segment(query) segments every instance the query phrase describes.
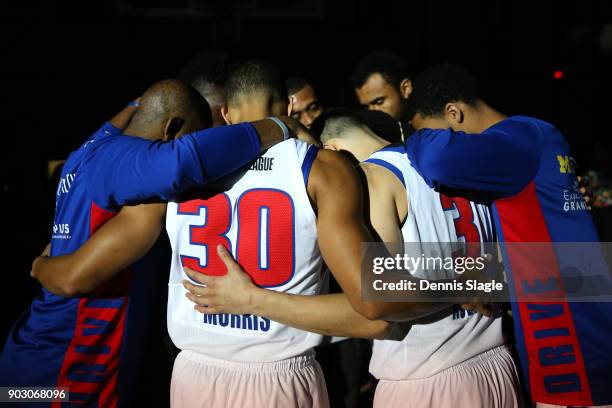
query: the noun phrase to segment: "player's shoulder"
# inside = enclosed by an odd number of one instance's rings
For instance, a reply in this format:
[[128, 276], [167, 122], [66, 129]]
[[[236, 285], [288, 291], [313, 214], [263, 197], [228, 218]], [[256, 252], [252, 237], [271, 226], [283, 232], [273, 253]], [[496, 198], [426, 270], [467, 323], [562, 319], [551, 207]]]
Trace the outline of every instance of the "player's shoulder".
[[405, 185], [403, 170], [410, 168], [410, 160], [407, 154], [405, 144], [390, 144], [374, 152], [364, 161], [360, 165], [363, 170], [382, 179], [391, 176], [398, 179]]
[[89, 149], [102, 141], [107, 139], [112, 138], [121, 134], [121, 130], [113, 126], [110, 122], [106, 122], [104, 125], [97, 130], [81, 145], [81, 149], [85, 150]]
[[354, 163], [343, 153], [326, 149], [319, 149], [313, 163], [313, 170], [315, 165], [321, 172], [328, 173], [338, 171], [342, 174], [346, 172], [350, 173], [354, 172]]
[[410, 164], [410, 160], [407, 153], [406, 146], [403, 144], [390, 144], [374, 152], [366, 159], [361, 163], [367, 163], [378, 164], [379, 166], [388, 167], [388, 165], [402, 167], [406, 164]]
[[84, 163], [87, 163], [91, 160], [92, 154], [102, 142], [105, 139], [113, 135], [107, 126], [103, 126], [86, 139], [80, 146], [71, 152], [63, 166], [64, 171], [73, 172]]
[[526, 124], [545, 127], [555, 127], [551, 123], [541, 119], [525, 115], [514, 115], [507, 118], [502, 122], [510, 124]]
[[552, 132], [558, 132], [557, 128], [552, 124], [544, 120], [528, 116], [520, 115], [511, 116], [503, 120], [491, 128], [493, 130], [497, 129], [507, 131], [513, 134], [517, 134], [517, 133], [532, 137], [541, 135]]
[[491, 129], [506, 135], [508, 140], [512, 141], [513, 146], [521, 148], [527, 151], [540, 152], [546, 144], [552, 141], [562, 141], [564, 138], [560, 131], [552, 124], [544, 120], [532, 117], [518, 115], [509, 117], [492, 127]]
[[401, 194], [405, 194], [405, 183], [404, 176], [400, 170], [392, 164], [384, 162], [382, 161], [365, 161], [360, 164], [360, 168], [364, 176], [365, 184], [369, 193], [370, 197], [375, 196], [397, 196]]
[[547, 140], [560, 138], [564, 139], [562, 132], [553, 124], [547, 121], [537, 118], [526, 116], [520, 116], [511, 118], [516, 118], [517, 121], [521, 121], [537, 129], [538, 132], [542, 139], [546, 139]]
[[359, 177], [355, 167], [355, 163], [342, 153], [326, 149], [319, 149], [313, 161], [311, 173], [308, 185], [310, 191], [311, 188], [324, 187], [327, 189], [334, 188], [339, 189], [336, 191], [342, 191], [345, 187], [359, 182]]

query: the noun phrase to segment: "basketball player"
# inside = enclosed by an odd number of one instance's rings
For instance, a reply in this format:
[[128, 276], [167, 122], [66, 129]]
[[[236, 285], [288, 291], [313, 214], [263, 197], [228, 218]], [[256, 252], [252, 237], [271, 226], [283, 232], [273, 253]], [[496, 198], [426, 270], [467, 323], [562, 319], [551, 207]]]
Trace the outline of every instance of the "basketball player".
[[[375, 340], [370, 367], [371, 373], [380, 380], [375, 394], [374, 405], [378, 407], [514, 407], [521, 406], [516, 369], [502, 337], [501, 317], [491, 318], [451, 306], [423, 323], [413, 320], [401, 325], [410, 328], [402, 340]], [[402, 146], [393, 146], [374, 133], [353, 114], [344, 109], [327, 112], [321, 139], [328, 149], [349, 151], [359, 160], [366, 176], [370, 203], [370, 221], [383, 242], [406, 242], [408, 246], [423, 242], [425, 255], [447, 253], [450, 249], [443, 242], [456, 242], [462, 237], [469, 242], [492, 241], [490, 215], [486, 207], [463, 199], [446, 197], [429, 188], [411, 166]], [[207, 285], [204, 289], [187, 282], [191, 298], [202, 313], [251, 313], [308, 330], [335, 335], [377, 337], [379, 329], [352, 311], [342, 295], [314, 296], [297, 296], [276, 293], [253, 286], [228, 255], [223, 255], [230, 271], [223, 278], [205, 277], [188, 270], [189, 277]], [[440, 279], [428, 270], [427, 279]], [[330, 301], [331, 296], [336, 296], [335, 302]]]
[[[192, 187], [202, 187], [251, 161], [273, 144], [284, 139], [284, 131], [272, 120], [195, 132], [210, 125], [210, 111], [204, 99], [192, 88], [177, 80], [166, 80], [155, 84], [147, 90], [140, 100], [140, 108], [129, 107], [99, 130], [71, 155], [64, 167], [58, 190], [51, 251], [51, 255], [61, 255], [75, 251], [124, 204], [153, 198], [168, 199]], [[0, 358], [0, 386], [46, 386], [69, 387], [71, 403], [93, 406], [116, 406], [119, 402], [129, 404], [131, 388], [127, 386], [138, 362], [140, 346], [136, 340], [145, 330], [146, 316], [130, 314], [137, 305], [130, 286], [131, 274], [127, 271], [88, 296], [69, 298], [57, 296], [46, 290], [34, 300], [30, 308], [14, 325]], [[149, 281], [134, 269], [133, 274], [139, 282], [131, 288], [147, 290]], [[228, 145], [235, 145], [236, 156], [226, 158], [224, 154]], [[156, 257], [143, 260], [142, 268], [147, 268], [149, 262], [157, 262]], [[127, 125], [125, 133], [136, 137], [121, 136], [119, 127]], [[182, 135], [183, 137], [171, 143], [160, 142]]]
[[[429, 185], [439, 190], [473, 195], [492, 202], [494, 219], [502, 249], [505, 267], [511, 281], [516, 338], [523, 371], [532, 399], [540, 405], [587, 406], [612, 404], [612, 389], [610, 380], [612, 371], [612, 344], [605, 339], [612, 338], [612, 302], [571, 302], [565, 281], [579, 277], [583, 287], [592, 287], [590, 295], [612, 293], [612, 282], [598, 245], [551, 246], [548, 252], [538, 251], [538, 258], [549, 258], [543, 268], [540, 260], [525, 258], [515, 243], [534, 242], [555, 244], [561, 242], [598, 243], [598, 237], [591, 215], [580, 193], [575, 171], [575, 164], [563, 135], [553, 125], [538, 119], [522, 116], [508, 117], [492, 108], [479, 97], [476, 81], [465, 69], [454, 65], [438, 65], [427, 68], [417, 80], [412, 97], [415, 109], [412, 123], [419, 131], [407, 142], [407, 152], [414, 167]], [[592, 277], [576, 275], [579, 271], [588, 271]], [[552, 295], [556, 301], [546, 301]], [[539, 287], [538, 282], [549, 282]]]
[[[317, 244], [317, 220], [309, 198], [313, 193], [312, 184], [319, 182], [318, 194], [326, 194], [328, 186], [310, 173], [321, 164], [314, 163], [316, 147], [290, 140], [269, 150], [236, 181], [232, 180], [221, 194], [208, 198], [204, 197], [180, 203], [169, 203], [166, 215], [166, 225], [173, 250], [168, 303], [168, 330], [175, 344], [181, 351], [175, 362], [171, 390], [172, 406], [177, 407], [255, 407], [278, 406], [289, 407], [328, 407], [327, 392], [323, 376], [312, 349], [321, 342], [321, 336], [297, 330], [257, 316], [224, 314], [202, 317], [185, 297], [183, 265], [189, 265], [199, 273], [216, 275], [224, 273], [225, 269], [216, 252], [216, 245], [221, 244], [235, 251], [257, 284], [285, 292], [316, 294], [320, 292], [323, 281], [322, 261]], [[282, 81], [275, 67], [260, 61], [249, 61], [231, 73], [226, 86], [227, 105], [221, 109], [227, 124], [239, 123], [280, 113], [287, 114], [290, 109]], [[320, 214], [331, 212], [324, 200], [316, 199]], [[331, 166], [336, 172], [332, 178], [347, 177], [332, 161]]]
[[401, 140], [405, 140], [413, 131], [408, 121], [406, 106], [412, 92], [412, 82], [413, 74], [407, 61], [401, 56], [386, 50], [379, 50], [366, 55], [357, 65], [351, 75], [351, 79], [359, 104], [369, 110], [385, 112], [396, 120], [402, 134]]
[[286, 86], [289, 97], [291, 99], [292, 107], [291, 117], [297, 120], [307, 128], [309, 128], [316, 118], [323, 112], [323, 108], [312, 85], [306, 79], [298, 77], [286, 79]]

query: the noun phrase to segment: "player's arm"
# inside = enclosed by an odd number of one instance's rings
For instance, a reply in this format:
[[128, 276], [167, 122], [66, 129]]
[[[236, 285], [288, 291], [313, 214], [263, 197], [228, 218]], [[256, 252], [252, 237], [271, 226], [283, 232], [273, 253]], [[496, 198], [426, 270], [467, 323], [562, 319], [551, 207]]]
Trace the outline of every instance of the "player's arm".
[[[366, 180], [369, 208], [368, 214], [371, 226], [378, 237], [382, 242], [392, 244], [387, 246], [393, 257], [397, 253], [403, 254], [403, 243], [404, 239], [401, 232], [402, 217], [409, 213], [406, 189], [396, 176], [382, 166], [365, 162], [360, 165]], [[403, 321], [412, 320], [448, 308], [452, 304], [441, 302], [427, 302], [415, 303], [411, 306], [396, 310], [392, 316], [394, 320]]]
[[462, 132], [455, 132], [450, 129], [442, 130], [423, 129], [412, 135], [406, 143], [407, 152], [413, 166], [430, 186], [439, 190], [450, 189], [458, 193], [470, 191], [485, 198], [498, 198], [511, 196], [517, 194], [531, 182], [538, 170], [542, 148], [539, 130], [529, 123], [508, 123], [506, 127], [487, 131], [481, 134], [469, 134]]
[[[401, 224], [398, 212], [398, 205], [395, 193], [396, 189], [404, 193], [405, 188], [397, 178], [382, 167], [371, 163], [361, 163], [360, 167], [364, 175], [366, 183], [369, 207], [368, 211], [370, 223], [381, 242], [398, 244], [403, 242], [401, 231]], [[407, 203], [404, 203], [407, 212]]]
[[109, 120], [109, 123], [114, 127], [121, 130], [125, 129], [138, 109], [139, 105], [140, 98], [138, 98], [131, 102], [122, 110]]
[[143, 204], [141, 205], [124, 207], [118, 214], [105, 224], [82, 246], [75, 253], [54, 257], [42, 256], [35, 259], [32, 266], [32, 276], [38, 280], [46, 289], [53, 293], [64, 296], [76, 296], [89, 292], [105, 281], [135, 262], [147, 253], [154, 244], [158, 237], [162, 227], [165, 214], [165, 204]]
[[[100, 141], [99, 145], [92, 148], [87, 154], [83, 177], [87, 178], [87, 184], [91, 196], [98, 205], [104, 208], [115, 208], [128, 204], [142, 202], [149, 199], [156, 198], [166, 201], [176, 198], [179, 194], [194, 188], [201, 188], [241, 168], [257, 157], [270, 146], [283, 140], [287, 132], [270, 118], [261, 121], [207, 129], [190, 134], [169, 142], [151, 141], [134, 137], [117, 137]], [[297, 125], [288, 118], [282, 118], [286, 123], [298, 129]]]
[[228, 313], [235, 314], [252, 314], [268, 318], [277, 322], [295, 327], [303, 330], [331, 336], [384, 339], [390, 330], [391, 324], [380, 320], [370, 320], [354, 311], [344, 293], [320, 295], [295, 295], [257, 287], [231, 256], [223, 246], [218, 246], [217, 252], [227, 268], [226, 276], [208, 276], [186, 268], [185, 273], [194, 280], [206, 286], [198, 286], [186, 280], [182, 283], [187, 290], [186, 297], [194, 303], [195, 309], [206, 314]]
[[[361, 297], [362, 292], [361, 279], [362, 243], [374, 241], [364, 223], [362, 203], [362, 190], [356, 171], [348, 160], [341, 155], [327, 150], [321, 150], [311, 170], [312, 187], [309, 181], [309, 191], [313, 197], [318, 211], [317, 227], [319, 247], [327, 265], [346, 295], [353, 309], [369, 319], [401, 320], [416, 319], [430, 314], [440, 308], [439, 304], [412, 302], [381, 302], [363, 301]], [[388, 252], [381, 247], [381, 257], [389, 256]]]
[[330, 336], [375, 339], [386, 339], [391, 329], [392, 323], [382, 320], [371, 320], [354, 311], [345, 293], [327, 294], [314, 296], [296, 295], [268, 290], [261, 290], [253, 300], [253, 313], [284, 324], [290, 325], [303, 330]]

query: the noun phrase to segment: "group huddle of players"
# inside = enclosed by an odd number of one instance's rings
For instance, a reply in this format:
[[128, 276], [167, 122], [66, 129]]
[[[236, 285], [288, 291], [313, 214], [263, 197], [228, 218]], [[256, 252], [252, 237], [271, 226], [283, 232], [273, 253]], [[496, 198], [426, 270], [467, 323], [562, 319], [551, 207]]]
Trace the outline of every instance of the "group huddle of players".
[[[353, 82], [358, 100], [368, 110], [323, 109], [311, 84], [297, 77], [286, 81], [273, 64], [251, 60], [228, 69], [222, 82], [191, 67], [180, 79], [158, 81], [97, 131], [70, 155], [62, 171], [50, 248], [33, 262], [32, 274], [45, 288], [12, 328], [0, 358], [0, 387], [68, 387], [70, 406], [137, 406], [133, 384], [144, 359], [143, 338], [148, 326], [153, 270], [169, 268], [167, 330], [179, 353], [175, 360], [170, 387], [171, 407], [329, 407], [326, 382], [313, 350], [328, 336], [374, 339], [369, 371], [378, 380], [373, 403], [376, 407], [457, 407], [602, 406], [612, 403], [612, 350], [607, 339], [612, 333], [612, 304], [603, 302], [572, 302], [563, 298], [564, 259], [555, 256], [554, 267], [533, 271], [519, 258], [510, 243], [598, 242], [597, 233], [580, 192], [566, 140], [553, 125], [532, 117], [503, 115], [479, 97], [476, 81], [464, 68], [454, 65], [432, 65], [412, 80], [401, 57], [384, 51], [369, 54], [354, 71]], [[361, 260], [363, 242], [426, 243], [424, 255], [453, 256], [446, 242], [499, 243], [511, 293], [515, 344], [507, 344], [500, 312], [482, 313], [439, 301], [374, 302], [362, 300]], [[172, 252], [168, 266], [156, 244], [165, 226]], [[449, 278], [438, 271], [422, 271], [419, 277], [433, 281]], [[552, 303], [532, 296], [534, 287], [542, 297], [550, 290], [562, 298]], [[339, 293], [327, 294], [328, 272], [342, 288]], [[601, 288], [612, 288], [611, 276], [603, 273], [597, 280]], [[563, 205], [568, 190], [579, 204]]]

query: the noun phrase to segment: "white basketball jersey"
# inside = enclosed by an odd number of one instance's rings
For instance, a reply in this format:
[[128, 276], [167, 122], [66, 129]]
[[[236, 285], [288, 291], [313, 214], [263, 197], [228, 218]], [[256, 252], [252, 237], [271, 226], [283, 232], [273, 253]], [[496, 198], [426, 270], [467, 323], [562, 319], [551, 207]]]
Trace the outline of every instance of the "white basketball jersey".
[[323, 336], [299, 330], [255, 315], [204, 315], [194, 310], [194, 304], [185, 297], [186, 291], [180, 282], [188, 278], [181, 267], [186, 266], [208, 275], [224, 275], [226, 268], [216, 253], [217, 244], [224, 244], [258, 286], [282, 292], [305, 295], [318, 295], [324, 282], [322, 274], [322, 260], [317, 243], [316, 218], [306, 191], [307, 177], [316, 153], [316, 148], [298, 140], [290, 139], [274, 146], [252, 164], [228, 190], [208, 198], [168, 204], [166, 226], [173, 250], [169, 287], [168, 312], [167, 316], [169, 333], [175, 345], [182, 350], [190, 350], [220, 359], [241, 362], [271, 362], [296, 356], [319, 344]]
[[[397, 323], [395, 328], [407, 333], [402, 341], [384, 340], [374, 342], [370, 371], [376, 378], [390, 380], [402, 380], [426, 378], [504, 343], [501, 328], [501, 318], [488, 318], [480, 314], [465, 311], [456, 306], [432, 323], [420, 324]], [[465, 241], [480, 242], [493, 240], [490, 213], [488, 207], [455, 197], [447, 197], [430, 188], [411, 165], [410, 161], [402, 146], [385, 148], [371, 155], [366, 161], [385, 167], [396, 175], [405, 186], [408, 196], [408, 214], [402, 229], [402, 234], [407, 250], [418, 255], [449, 257], [455, 249], [446, 244], [437, 246], [433, 243], [448, 243]], [[436, 280], [450, 278], [447, 273], [442, 271], [419, 271], [415, 274], [421, 278]], [[421, 247], [419, 243], [428, 243]]]

